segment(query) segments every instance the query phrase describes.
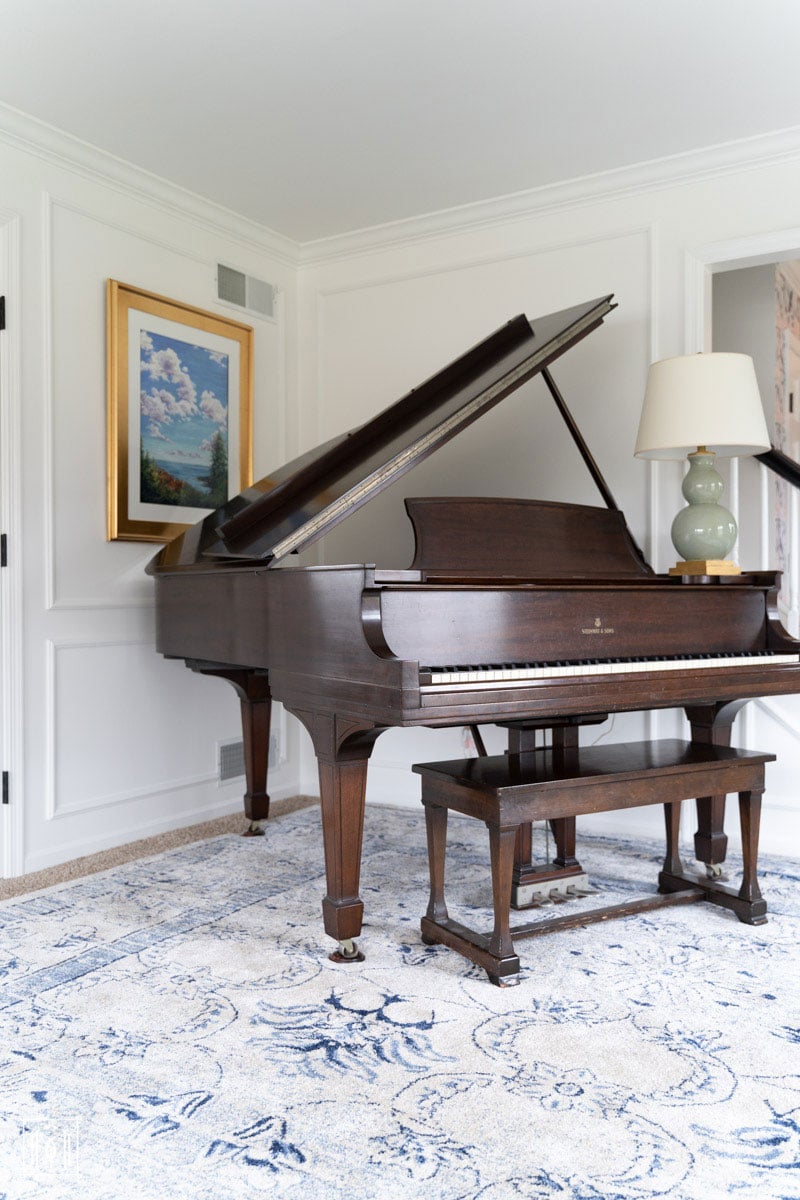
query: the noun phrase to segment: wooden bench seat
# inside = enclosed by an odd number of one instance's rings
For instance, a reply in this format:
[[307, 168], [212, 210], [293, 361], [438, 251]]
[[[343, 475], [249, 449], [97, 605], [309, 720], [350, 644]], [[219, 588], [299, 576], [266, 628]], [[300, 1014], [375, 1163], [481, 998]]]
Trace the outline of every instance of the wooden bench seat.
[[[513, 937], [530, 936], [667, 905], [704, 899], [732, 910], [745, 924], [764, 924], [767, 905], [760, 893], [756, 872], [761, 800], [766, 762], [775, 760], [775, 755], [671, 739], [577, 749], [565, 756], [546, 748], [525, 753], [418, 764], [412, 768], [422, 777], [422, 802], [425, 807], [431, 889], [428, 910], [421, 923], [423, 942], [447, 944], [485, 969], [493, 983], [507, 986], [519, 981], [519, 960], [513, 949]], [[666, 827], [666, 858], [658, 879], [658, 894], [613, 906], [510, 928], [510, 907], [515, 841], [520, 824], [640, 806], [663, 803]], [[678, 842], [681, 803], [686, 799], [738, 792], [742, 836], [743, 876], [738, 891], [715, 880], [685, 874], [679, 855]], [[481, 934], [449, 918], [444, 895], [447, 816], [450, 809], [482, 820], [488, 825], [495, 925], [491, 934]]]

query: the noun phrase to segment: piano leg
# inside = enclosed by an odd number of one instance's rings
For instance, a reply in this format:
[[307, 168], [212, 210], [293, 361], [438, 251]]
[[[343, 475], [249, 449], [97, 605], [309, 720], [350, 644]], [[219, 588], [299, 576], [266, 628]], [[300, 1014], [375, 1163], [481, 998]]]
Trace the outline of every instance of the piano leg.
[[271, 696], [267, 673], [253, 670], [217, 667], [205, 667], [198, 665], [193, 667], [200, 673], [225, 679], [232, 684], [240, 700], [246, 780], [246, 791], [244, 797], [244, 812], [250, 823], [246, 836], [257, 836], [263, 833], [261, 823], [268, 818], [270, 798], [266, 788], [269, 753], [271, 716]]
[[327, 892], [322, 904], [325, 931], [340, 944], [329, 957], [335, 962], [356, 962], [364, 959], [355, 941], [362, 929], [363, 903], [359, 895], [360, 871], [368, 761], [375, 741], [384, 729], [331, 715], [291, 709], [311, 735], [318, 763]]
[[[720, 878], [727, 851], [727, 836], [724, 831], [725, 806], [726, 796], [704, 796], [696, 799], [698, 825], [694, 840], [696, 860], [705, 864], [707, 874], [712, 878]], [[747, 700], [736, 700], [705, 705], [690, 706], [684, 710], [691, 726], [692, 742], [724, 746], [730, 746], [732, 723]]]

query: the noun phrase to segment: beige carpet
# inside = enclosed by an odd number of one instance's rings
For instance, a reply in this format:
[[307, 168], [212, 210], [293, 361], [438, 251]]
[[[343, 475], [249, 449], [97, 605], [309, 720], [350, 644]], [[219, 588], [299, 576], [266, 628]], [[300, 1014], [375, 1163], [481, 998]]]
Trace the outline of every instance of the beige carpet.
[[[224, 817], [171, 831], [73, 860], [50, 868], [5, 880], [0, 879], [0, 900], [7, 899], [111, 868], [126, 862], [147, 857], [178, 846], [230, 833], [244, 833], [249, 823], [243, 814], [235, 813]], [[282, 815], [318, 803], [314, 797], [298, 796], [272, 802], [270, 810], [270, 822]]]

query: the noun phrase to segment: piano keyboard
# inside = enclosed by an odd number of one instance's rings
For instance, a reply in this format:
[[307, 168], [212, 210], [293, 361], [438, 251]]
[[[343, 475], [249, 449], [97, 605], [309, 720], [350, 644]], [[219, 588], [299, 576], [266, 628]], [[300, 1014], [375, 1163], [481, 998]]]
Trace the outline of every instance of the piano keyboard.
[[651, 659], [639, 658], [542, 663], [491, 664], [483, 667], [469, 666], [423, 668], [420, 673], [421, 691], [428, 693], [447, 691], [454, 687], [464, 687], [472, 689], [493, 689], [500, 683], [505, 687], [524, 687], [537, 680], [645, 672], [726, 669], [743, 666], [796, 664], [800, 663], [800, 654], [780, 654], [767, 651], [757, 651], [743, 654], [660, 656]]

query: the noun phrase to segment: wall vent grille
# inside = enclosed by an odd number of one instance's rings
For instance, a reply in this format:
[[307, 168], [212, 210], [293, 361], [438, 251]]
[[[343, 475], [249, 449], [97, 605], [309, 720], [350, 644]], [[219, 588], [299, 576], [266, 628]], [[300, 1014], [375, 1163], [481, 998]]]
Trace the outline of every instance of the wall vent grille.
[[[240, 778], [244, 778], [246, 773], [245, 769], [244, 748], [243, 741], [239, 739], [217, 743], [218, 755], [218, 783], [221, 785]], [[277, 769], [285, 759], [281, 753], [280, 739], [277, 733], [272, 733], [270, 738], [268, 769]]]
[[275, 306], [275, 288], [270, 283], [247, 275], [240, 271], [222, 264], [217, 264], [217, 293], [220, 300], [265, 317], [273, 318]]
[[218, 772], [219, 782], [223, 783], [245, 776], [244, 742], [240, 739], [231, 741], [218, 743]]

